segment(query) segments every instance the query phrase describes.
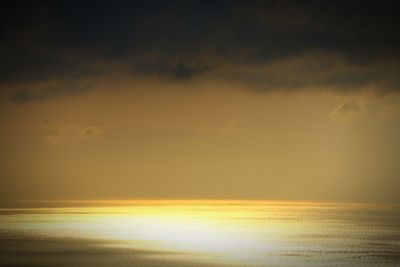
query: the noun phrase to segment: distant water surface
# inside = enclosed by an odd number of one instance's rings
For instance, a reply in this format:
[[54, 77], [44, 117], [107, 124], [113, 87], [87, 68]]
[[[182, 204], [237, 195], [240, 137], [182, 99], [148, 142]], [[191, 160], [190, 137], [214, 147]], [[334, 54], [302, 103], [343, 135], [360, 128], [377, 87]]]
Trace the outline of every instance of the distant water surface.
[[400, 205], [380, 205], [325, 203], [267, 202], [257, 201], [132, 201], [118, 202], [90, 202], [84, 203], [72, 202], [58, 203], [54, 202], [24, 203], [3, 206], [0, 210], [0, 266], [144, 266], [272, 266], [356, 266], [400, 266]]

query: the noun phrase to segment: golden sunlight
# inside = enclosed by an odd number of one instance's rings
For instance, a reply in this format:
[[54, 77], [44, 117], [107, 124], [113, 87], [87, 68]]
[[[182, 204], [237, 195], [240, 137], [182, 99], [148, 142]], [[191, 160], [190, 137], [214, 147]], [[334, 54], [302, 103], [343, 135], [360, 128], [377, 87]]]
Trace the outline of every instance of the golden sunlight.
[[[90, 250], [124, 251], [124, 254], [137, 260], [169, 262], [189, 262], [199, 264], [226, 264], [242, 266], [262, 266], [266, 263], [272, 263], [278, 266], [292, 266], [306, 261], [321, 262], [328, 256], [333, 260], [339, 260], [342, 256], [343, 246], [347, 247], [346, 252], [356, 256], [364, 252], [354, 249], [354, 243], [364, 247], [369, 245], [362, 240], [368, 240], [372, 236], [394, 234], [399, 223], [394, 221], [399, 207], [395, 205], [368, 205], [356, 204], [247, 201], [163, 201], [139, 201], [71, 202], [59, 204], [55, 207], [24, 209], [1, 209], [2, 214], [8, 214], [0, 218], [0, 229], [2, 233], [37, 240], [58, 240], [66, 245], [66, 240], [76, 240], [82, 243], [78, 246], [91, 242]], [[377, 208], [384, 212], [387, 220], [379, 222], [374, 218]], [[368, 247], [365, 253], [372, 255], [377, 248]], [[370, 223], [381, 224], [372, 231], [369, 227]], [[356, 217], [364, 217], [366, 221], [355, 221]]]

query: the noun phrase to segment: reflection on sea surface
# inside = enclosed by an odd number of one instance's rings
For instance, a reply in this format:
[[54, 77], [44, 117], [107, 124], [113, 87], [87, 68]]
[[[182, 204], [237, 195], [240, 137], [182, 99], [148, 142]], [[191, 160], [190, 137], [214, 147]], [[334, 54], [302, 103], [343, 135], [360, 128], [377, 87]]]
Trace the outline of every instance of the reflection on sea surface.
[[39, 203], [34, 205], [0, 209], [0, 266], [202, 266], [396, 266], [400, 265], [400, 207], [396, 205], [381, 205], [322, 203], [268, 202], [256, 201], [150, 201], [146, 201]]

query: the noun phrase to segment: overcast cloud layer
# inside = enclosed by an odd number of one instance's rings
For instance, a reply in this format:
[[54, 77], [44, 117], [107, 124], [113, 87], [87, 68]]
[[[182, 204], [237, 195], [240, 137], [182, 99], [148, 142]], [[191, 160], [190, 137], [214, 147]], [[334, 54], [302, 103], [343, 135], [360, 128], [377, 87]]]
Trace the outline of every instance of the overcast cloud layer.
[[0, 77], [0, 89], [8, 95], [8, 100], [21, 103], [74, 94], [79, 94], [96, 89], [99, 80], [156, 78], [164, 82], [190, 82], [195, 79], [212, 79], [243, 84], [250, 89], [262, 92], [273, 90], [301, 90], [309, 87], [345, 91], [372, 89], [381, 93], [399, 90], [400, 34], [396, 26], [399, 22], [398, 10], [399, 4], [391, 1], [186, 1], [147, 1], [143, 2], [123, 1], [112, 2], [92, 1], [37, 1], [33, 2], [7, 1], [1, 10]]

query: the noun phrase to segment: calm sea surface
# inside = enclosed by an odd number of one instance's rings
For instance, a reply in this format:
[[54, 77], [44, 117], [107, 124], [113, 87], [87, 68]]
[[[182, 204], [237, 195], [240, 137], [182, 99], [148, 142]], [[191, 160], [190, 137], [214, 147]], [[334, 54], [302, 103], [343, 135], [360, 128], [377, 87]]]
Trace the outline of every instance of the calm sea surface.
[[355, 204], [236, 201], [125, 201], [127, 202], [45, 203], [11, 205], [0, 207], [0, 266], [172, 266], [321, 266], [400, 266], [400, 205], [377, 205]]

